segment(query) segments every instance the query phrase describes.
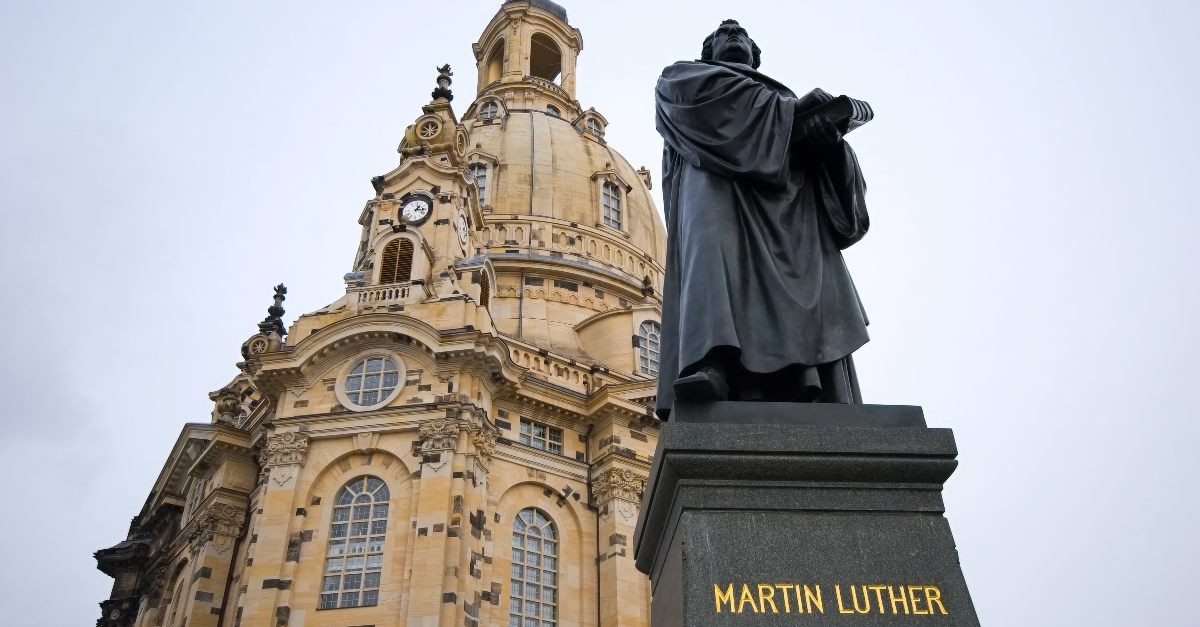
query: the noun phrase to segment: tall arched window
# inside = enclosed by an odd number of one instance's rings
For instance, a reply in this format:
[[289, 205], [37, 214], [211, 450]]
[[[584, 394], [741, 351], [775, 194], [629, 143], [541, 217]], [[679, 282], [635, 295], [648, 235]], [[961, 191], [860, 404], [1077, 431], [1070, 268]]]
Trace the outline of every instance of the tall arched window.
[[388, 486], [378, 477], [364, 475], [351, 480], [338, 493], [332, 513], [328, 547], [319, 605], [319, 609], [326, 609], [378, 605], [390, 496]]
[[557, 82], [562, 68], [562, 54], [559, 47], [552, 38], [543, 33], [536, 33], [530, 38], [530, 75], [550, 81]]
[[477, 188], [479, 201], [481, 205], [486, 204], [487, 174], [487, 164], [477, 163], [469, 166], [468, 171]]
[[640, 324], [638, 331], [639, 343], [639, 372], [651, 376], [657, 376], [659, 371], [661, 344], [661, 326], [656, 322], [647, 320]]
[[404, 238], [400, 238], [390, 241], [385, 247], [381, 259], [381, 269], [379, 283], [384, 284], [406, 282], [410, 281], [414, 251], [413, 243], [409, 240]]
[[618, 229], [622, 229], [622, 221], [621, 194], [619, 188], [614, 184], [610, 182], [605, 182], [602, 187], [602, 220], [604, 225]]
[[495, 43], [489, 56], [486, 68], [485, 78], [486, 84], [500, 80], [503, 71], [504, 49], [504, 40], [500, 39]]
[[543, 511], [533, 508], [528, 508], [521, 511], [514, 522], [513, 529], [509, 627], [555, 627], [557, 623], [558, 589], [558, 540], [556, 528], [550, 518]]

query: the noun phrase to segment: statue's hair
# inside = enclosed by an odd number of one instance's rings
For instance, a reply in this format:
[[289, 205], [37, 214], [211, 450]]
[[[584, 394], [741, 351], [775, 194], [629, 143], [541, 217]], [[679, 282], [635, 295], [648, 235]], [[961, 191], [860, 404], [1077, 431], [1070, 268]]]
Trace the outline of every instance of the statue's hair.
[[[713, 60], [713, 41], [717, 32], [715, 31], [707, 36], [703, 43], [701, 56], [701, 60]], [[751, 67], [755, 69], [759, 68], [761, 64], [761, 51], [757, 44], [751, 38], [752, 54], [752, 60]], [[740, 25], [737, 20], [727, 19], [722, 22], [721, 26], [732, 24]]]

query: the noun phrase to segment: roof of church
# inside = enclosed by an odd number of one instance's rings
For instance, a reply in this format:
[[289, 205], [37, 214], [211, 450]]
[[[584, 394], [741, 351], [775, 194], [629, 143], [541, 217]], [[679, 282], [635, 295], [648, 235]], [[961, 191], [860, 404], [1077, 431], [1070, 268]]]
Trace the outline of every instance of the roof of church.
[[503, 4], [508, 4], [516, 2], [527, 2], [531, 6], [537, 7], [548, 11], [556, 15], [565, 22], [568, 22], [568, 16], [565, 8], [549, 0], [507, 0]]

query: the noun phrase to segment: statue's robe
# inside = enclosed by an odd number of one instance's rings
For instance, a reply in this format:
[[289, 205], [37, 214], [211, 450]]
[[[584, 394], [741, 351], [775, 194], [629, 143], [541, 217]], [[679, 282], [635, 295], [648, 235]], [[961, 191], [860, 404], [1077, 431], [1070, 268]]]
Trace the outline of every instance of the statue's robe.
[[656, 88], [656, 126], [664, 139], [663, 186], [668, 245], [664, 291], [662, 348], [657, 399], [657, 414], [666, 418], [674, 400], [672, 384], [716, 353], [739, 360], [744, 373], [798, 372], [807, 381], [825, 380], [832, 367], [856, 389], [843, 402], [859, 400], [849, 355], [868, 341], [868, 321], [840, 251], [864, 237], [868, 227], [864, 181], [854, 152], [844, 141], [818, 156], [792, 144], [795, 115], [824, 101], [817, 90], [800, 99], [783, 85], [745, 65], [712, 61], [679, 62], [665, 69]]

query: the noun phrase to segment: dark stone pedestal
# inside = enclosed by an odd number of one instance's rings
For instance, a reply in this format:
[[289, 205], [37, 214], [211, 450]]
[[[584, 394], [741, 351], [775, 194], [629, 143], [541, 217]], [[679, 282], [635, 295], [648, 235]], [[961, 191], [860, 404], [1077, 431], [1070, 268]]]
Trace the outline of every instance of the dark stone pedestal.
[[956, 449], [951, 430], [926, 428], [920, 407], [726, 402], [693, 406], [678, 404], [662, 430], [635, 534], [636, 565], [652, 579], [652, 627], [747, 625], [938, 625], [972, 627], [979, 624], [963, 577], [941, 497], [941, 488], [956, 466]]

